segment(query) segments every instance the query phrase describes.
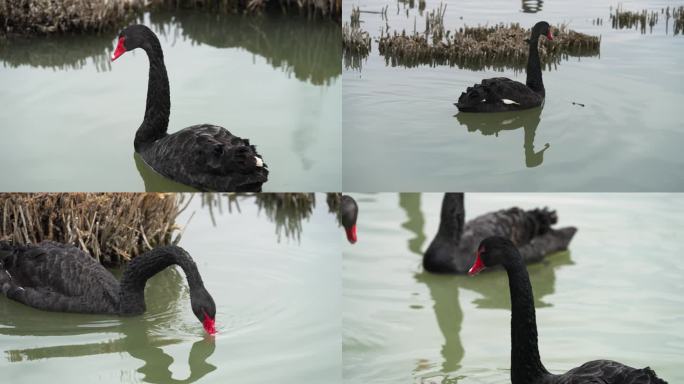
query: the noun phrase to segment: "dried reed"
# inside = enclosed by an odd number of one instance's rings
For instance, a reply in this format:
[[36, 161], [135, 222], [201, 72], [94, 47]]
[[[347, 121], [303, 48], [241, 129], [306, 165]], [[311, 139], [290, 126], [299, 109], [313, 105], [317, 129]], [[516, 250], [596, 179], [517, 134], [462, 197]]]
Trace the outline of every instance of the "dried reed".
[[7, 193], [0, 195], [0, 240], [19, 244], [36, 243], [46, 240], [72, 244], [88, 253], [105, 265], [118, 265], [148, 250], [161, 245], [176, 244], [180, 239], [179, 227], [174, 223], [181, 210], [182, 196], [173, 194], [139, 193]]
[[[464, 27], [452, 34], [438, 27], [439, 17], [432, 17], [432, 24], [428, 23], [425, 33], [406, 34], [406, 32], [389, 34], [383, 31], [378, 42], [379, 53], [385, 57], [387, 64], [392, 66], [401, 65], [409, 67], [420, 65], [449, 65], [478, 70], [486, 68], [501, 69], [507, 68], [524, 69], [526, 65], [529, 47], [525, 40], [530, 36], [530, 31], [515, 23], [508, 26], [501, 24], [493, 26]], [[550, 67], [571, 56], [594, 56], [600, 54], [600, 37], [592, 36], [567, 29], [566, 24], [554, 27], [554, 41], [540, 39], [539, 55], [542, 63]], [[435, 37], [436, 32], [439, 36]]]

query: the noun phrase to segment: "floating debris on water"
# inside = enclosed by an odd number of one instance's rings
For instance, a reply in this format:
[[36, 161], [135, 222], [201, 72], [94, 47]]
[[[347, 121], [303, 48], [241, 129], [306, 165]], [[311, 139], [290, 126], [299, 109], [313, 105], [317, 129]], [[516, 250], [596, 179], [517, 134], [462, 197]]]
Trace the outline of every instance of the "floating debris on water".
[[[444, 32], [439, 16], [443, 12], [441, 5], [434, 17], [428, 17], [425, 33], [406, 34], [406, 31], [390, 33], [382, 31], [378, 43], [379, 53], [385, 57], [387, 65], [412, 67], [420, 65], [447, 65], [478, 70], [488, 68], [499, 70], [506, 68], [522, 69], [526, 68], [529, 47], [525, 40], [530, 36], [530, 30], [522, 27], [516, 22], [507, 26], [502, 23], [494, 26], [463, 27], [453, 33], [449, 30]], [[600, 54], [600, 37], [588, 35], [571, 30], [565, 24], [553, 28], [554, 40], [540, 39], [539, 53], [542, 64], [550, 68], [568, 57], [596, 56]]]
[[368, 56], [371, 50], [371, 39], [369, 33], [361, 29], [360, 24], [360, 8], [354, 7], [351, 14], [351, 22], [344, 24], [342, 29], [343, 35], [343, 58], [346, 68], [360, 69], [362, 65], [362, 61]]

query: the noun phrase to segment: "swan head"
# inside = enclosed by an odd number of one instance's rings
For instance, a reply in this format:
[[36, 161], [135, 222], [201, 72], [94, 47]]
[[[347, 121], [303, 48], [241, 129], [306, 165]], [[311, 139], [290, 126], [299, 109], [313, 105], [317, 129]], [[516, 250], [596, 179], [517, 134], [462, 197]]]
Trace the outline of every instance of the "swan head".
[[537, 41], [533, 39], [535, 38], [533, 37], [543, 35], [549, 40], [553, 40], [552, 29], [550, 25], [545, 21], [541, 21], [534, 25], [532, 29], [532, 36], [533, 36], [532, 40]]
[[351, 197], [347, 195], [343, 195], [340, 203], [339, 214], [340, 220], [345, 230], [348, 241], [352, 244], [356, 243], [357, 241], [356, 225], [358, 213], [358, 207], [356, 201]]
[[191, 306], [194, 314], [203, 325], [204, 329], [208, 334], [213, 335], [216, 333], [215, 325], [216, 307], [212, 297], [204, 287], [192, 289], [190, 293], [191, 299]]
[[503, 265], [505, 266], [515, 261], [515, 258], [511, 255], [519, 255], [513, 242], [506, 238], [496, 236], [492, 236], [482, 240], [478, 247], [476, 258], [474, 263], [468, 272], [469, 275], [474, 276], [487, 267], [492, 267], [498, 265]]
[[139, 24], [137, 25], [132, 25], [125, 28], [119, 33], [118, 38], [117, 45], [113, 54], [112, 53], [111, 61], [115, 60], [126, 52], [138, 48], [145, 48], [145, 44], [149, 41], [149, 35], [154, 36], [154, 33], [146, 26]]

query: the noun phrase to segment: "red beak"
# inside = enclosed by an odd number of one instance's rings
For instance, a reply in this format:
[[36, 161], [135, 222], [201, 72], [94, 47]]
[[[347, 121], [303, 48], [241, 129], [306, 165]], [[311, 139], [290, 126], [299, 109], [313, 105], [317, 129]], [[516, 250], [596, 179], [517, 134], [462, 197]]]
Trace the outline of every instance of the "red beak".
[[469, 276], [473, 276], [477, 274], [486, 267], [482, 261], [480, 257], [480, 250], [478, 250], [476, 257], [476, 259], [473, 265], [468, 272]]
[[213, 335], [216, 334], [215, 323], [215, 319], [211, 318], [205, 313], [204, 314], [203, 326], [205, 330], [209, 335]]
[[553, 38], [551, 28], [549, 28], [546, 36], [548, 40], [553, 40]]
[[356, 225], [353, 225], [351, 228], [345, 229], [347, 238], [350, 243], [353, 244], [357, 242], [357, 236]]
[[111, 62], [115, 60], [119, 57], [126, 52], [126, 50], [124, 46], [125, 37], [123, 36], [119, 38], [118, 43], [113, 54], [111, 58]]

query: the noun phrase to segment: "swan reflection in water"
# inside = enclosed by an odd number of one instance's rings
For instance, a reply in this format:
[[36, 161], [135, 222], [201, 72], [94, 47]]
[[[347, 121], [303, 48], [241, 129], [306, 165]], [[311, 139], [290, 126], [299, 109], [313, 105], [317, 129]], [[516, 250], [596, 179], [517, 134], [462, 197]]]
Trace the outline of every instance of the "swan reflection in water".
[[[460, 336], [464, 314], [459, 302], [459, 288], [476, 292], [482, 296], [472, 302], [479, 308], [510, 310], [510, 297], [508, 293], [508, 280], [504, 278], [505, 271], [499, 270], [480, 275], [478, 279], [472, 279], [466, 275], [442, 275], [423, 272], [422, 269], [414, 274], [415, 281], [428, 285], [437, 324], [444, 338], [444, 343], [441, 347], [442, 360], [439, 372], [424, 372], [434, 365], [421, 360], [415, 369], [416, 373], [432, 376], [441, 376], [444, 382], [449, 382], [456, 378], [451, 375], [460, 369], [465, 352]], [[545, 258], [543, 262], [527, 265], [533, 284], [535, 308], [549, 307], [553, 304], [544, 302], [542, 298], [555, 292], [555, 272], [557, 268], [573, 264], [570, 258], [570, 253], [566, 251]], [[424, 231], [425, 220], [420, 207], [421, 193], [402, 193], [399, 197], [399, 205], [406, 212], [407, 220], [400, 225], [414, 235], [408, 241], [408, 250], [422, 259], [426, 237]], [[491, 207], [495, 210], [501, 207]]]
[[[218, 368], [206, 361], [215, 351], [215, 338], [206, 336], [193, 343], [188, 358], [190, 375], [183, 380], [174, 379], [170, 368], [174, 361], [173, 357], [163, 351], [163, 347], [183, 343], [196, 338], [194, 319], [186, 322], [181, 315], [187, 312], [182, 306], [190, 298], [183, 274], [174, 268], [168, 268], [148, 281], [146, 289], [148, 308], [144, 315], [130, 318], [116, 318], [98, 315], [87, 315], [44, 312], [12, 301], [0, 296], [0, 334], [9, 336], [32, 337], [35, 345], [44, 340], [46, 346], [4, 350], [8, 362], [17, 363], [45, 359], [88, 356], [117, 353], [127, 353], [144, 364], [136, 371], [142, 375], [142, 381], [150, 383], [193, 383]], [[86, 338], [99, 340], [89, 343], [77, 343]], [[61, 338], [64, 345], [54, 345], [57, 338]]]
[[498, 136], [498, 133], [503, 130], [515, 130], [522, 127], [524, 130], [524, 141], [525, 163], [528, 168], [536, 167], [542, 164], [544, 157], [544, 152], [550, 147], [550, 143], [545, 143], [543, 148], [535, 153], [534, 141], [537, 128], [540, 122], [542, 107], [524, 111], [489, 113], [459, 113], [455, 116], [460, 124], [466, 126], [469, 132], [475, 132], [479, 130], [481, 134], [486, 136], [493, 135]]

